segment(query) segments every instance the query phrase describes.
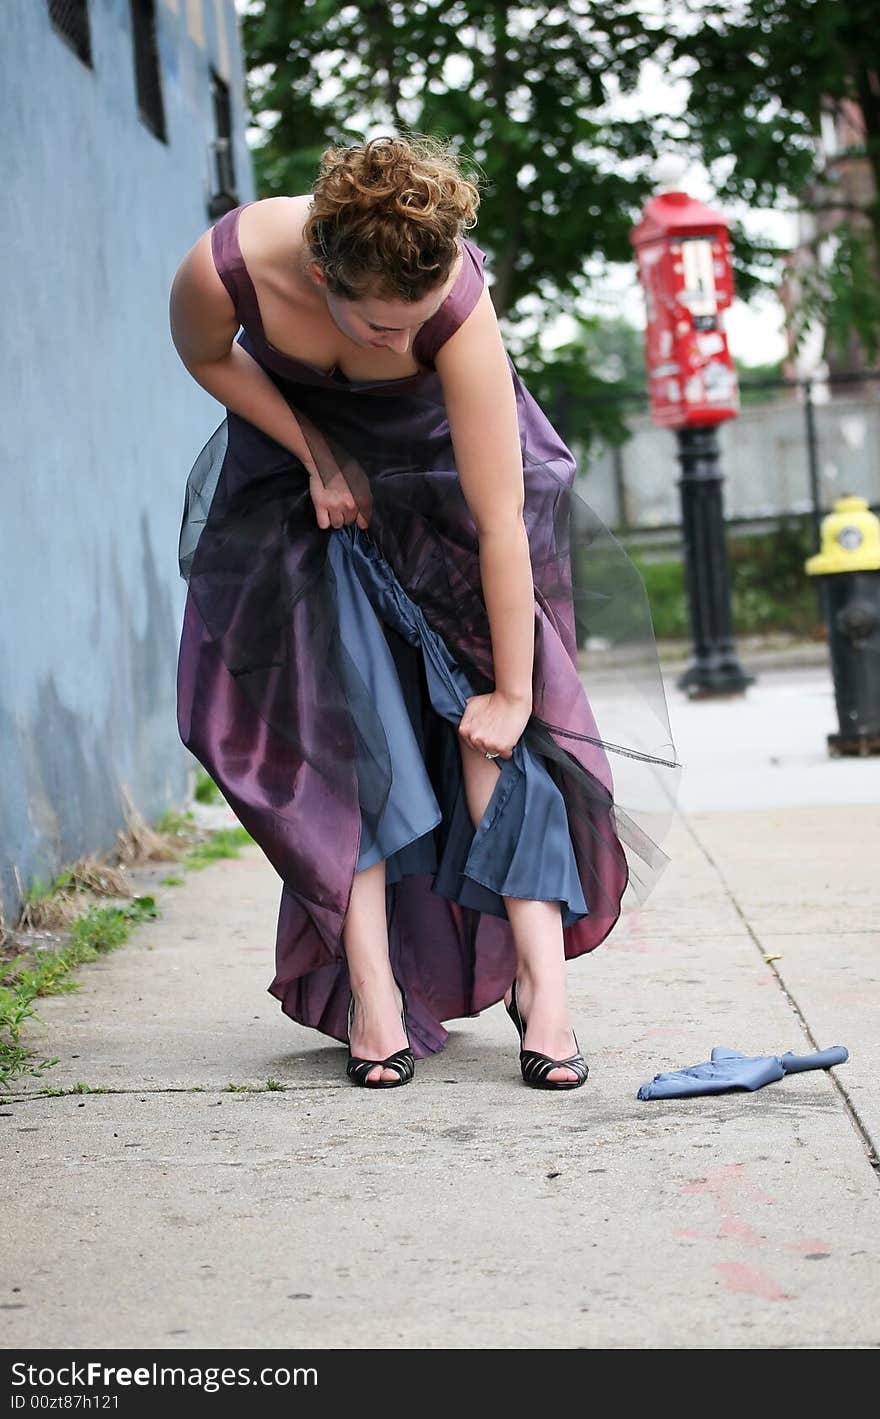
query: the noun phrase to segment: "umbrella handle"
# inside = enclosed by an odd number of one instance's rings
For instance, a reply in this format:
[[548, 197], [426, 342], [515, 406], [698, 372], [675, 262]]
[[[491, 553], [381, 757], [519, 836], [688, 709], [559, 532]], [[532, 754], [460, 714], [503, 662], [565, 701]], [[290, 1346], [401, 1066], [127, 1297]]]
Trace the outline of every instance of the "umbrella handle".
[[849, 1057], [848, 1050], [842, 1046], [837, 1046], [813, 1054], [800, 1056], [788, 1052], [780, 1057], [780, 1062], [786, 1074], [824, 1068], [829, 1068], [847, 1061]]

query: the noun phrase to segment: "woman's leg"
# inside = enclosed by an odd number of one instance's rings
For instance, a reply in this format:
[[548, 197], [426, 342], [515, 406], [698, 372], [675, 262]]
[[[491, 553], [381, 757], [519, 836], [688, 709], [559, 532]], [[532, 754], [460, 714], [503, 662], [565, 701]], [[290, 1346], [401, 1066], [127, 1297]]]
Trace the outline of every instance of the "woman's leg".
[[[400, 1019], [401, 998], [391, 970], [387, 929], [385, 861], [381, 860], [370, 867], [355, 873], [350, 902], [343, 929], [343, 938], [355, 1004], [351, 1032], [351, 1052], [357, 1058], [382, 1059], [407, 1045], [407, 1038]], [[395, 1071], [377, 1066], [367, 1076], [372, 1080], [399, 1078]]]
[[[503, 897], [515, 942], [517, 959], [517, 998], [526, 1027], [526, 1047], [557, 1059], [574, 1054], [576, 1049], [566, 998], [564, 945], [560, 904], [556, 902]], [[499, 768], [481, 752], [460, 739], [467, 804], [474, 826], [479, 824], [497, 781]], [[575, 1080], [577, 1076], [572, 1069], [562, 1067], [550, 1071], [546, 1078], [551, 1081]]]

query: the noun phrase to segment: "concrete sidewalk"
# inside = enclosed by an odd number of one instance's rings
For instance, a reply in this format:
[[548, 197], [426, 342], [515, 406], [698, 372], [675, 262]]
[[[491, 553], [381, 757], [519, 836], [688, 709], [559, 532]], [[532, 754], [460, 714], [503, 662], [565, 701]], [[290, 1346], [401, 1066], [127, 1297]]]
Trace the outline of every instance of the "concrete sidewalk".
[[[267, 993], [280, 882], [257, 849], [188, 877], [184, 888], [158, 888], [162, 914], [115, 954], [82, 969], [80, 992], [42, 1000], [31, 1040], [61, 1063], [0, 1101], [8, 1163], [3, 1169], [5, 1346], [317, 1347], [428, 1348], [874, 1347], [880, 1340], [880, 1181], [871, 1150], [880, 1137], [878, 978], [880, 971], [880, 761], [829, 761], [824, 736], [836, 723], [827, 670], [765, 671], [742, 700], [691, 704], [666, 680], [674, 733], [685, 771], [667, 871], [643, 910], [626, 913], [605, 945], [569, 967], [571, 1005], [592, 1073], [585, 1089], [557, 1095], [527, 1089], [519, 1081], [516, 1037], [502, 1007], [454, 1025], [447, 1050], [417, 1064], [416, 1082], [402, 1090], [367, 1092], [344, 1079], [344, 1049], [290, 1023]], [[635, 1090], [657, 1071], [705, 1059], [715, 1043], [754, 1053], [803, 1052], [842, 1042], [852, 1059], [833, 1073], [792, 1076], [759, 1092], [675, 1102], [639, 1103]], [[39, 1089], [80, 1083], [115, 1092], [42, 1098]]]

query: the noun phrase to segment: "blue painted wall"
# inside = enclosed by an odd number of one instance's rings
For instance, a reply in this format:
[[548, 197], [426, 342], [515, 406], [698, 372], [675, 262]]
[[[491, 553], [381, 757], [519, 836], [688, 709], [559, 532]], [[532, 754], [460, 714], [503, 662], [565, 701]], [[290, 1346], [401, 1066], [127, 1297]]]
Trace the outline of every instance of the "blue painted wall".
[[191, 379], [174, 351], [167, 320], [172, 275], [187, 249], [212, 222], [206, 206], [214, 184], [209, 144], [214, 132], [209, 66], [224, 72], [232, 94], [238, 201], [254, 197], [245, 130], [242, 65], [233, 0], [155, 0], [168, 143], [158, 140], [138, 116], [129, 0], [89, 0], [94, 67], [88, 68], [54, 30], [45, 0], [4, 0], [0, 77], [0, 127], [4, 178], [0, 217], [4, 331], [0, 368], [0, 905], [10, 923], [35, 875], [47, 880], [82, 854], [110, 850], [125, 821], [125, 793], [148, 821], [186, 799], [195, 763], [179, 741], [175, 715], [176, 654], [185, 591], [175, 555], [185, 479], [196, 454], [223, 416], [223, 408]]

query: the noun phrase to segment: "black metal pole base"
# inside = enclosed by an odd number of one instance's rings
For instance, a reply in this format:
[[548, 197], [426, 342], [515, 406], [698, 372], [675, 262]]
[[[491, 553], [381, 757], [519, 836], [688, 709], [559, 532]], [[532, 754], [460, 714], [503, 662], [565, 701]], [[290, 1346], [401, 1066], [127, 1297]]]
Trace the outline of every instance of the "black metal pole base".
[[818, 574], [817, 579], [822, 591], [823, 612], [826, 618], [838, 727], [838, 732], [826, 736], [829, 757], [855, 756], [864, 757], [880, 754], [880, 569]]
[[827, 734], [827, 740], [828, 752], [830, 757], [854, 756], [867, 757], [880, 754], [880, 734]]
[[686, 583], [694, 648], [690, 663], [675, 683], [693, 699], [739, 694], [757, 678], [744, 670], [737, 657], [732, 628], [729, 575], [722, 502], [720, 455], [715, 425], [676, 430], [681, 471], [680, 487]]
[[708, 698], [742, 693], [749, 685], [755, 682], [755, 676], [745, 671], [734, 653], [733, 659], [713, 661], [709, 656], [691, 660], [676, 682], [677, 687], [687, 692], [689, 699]]

